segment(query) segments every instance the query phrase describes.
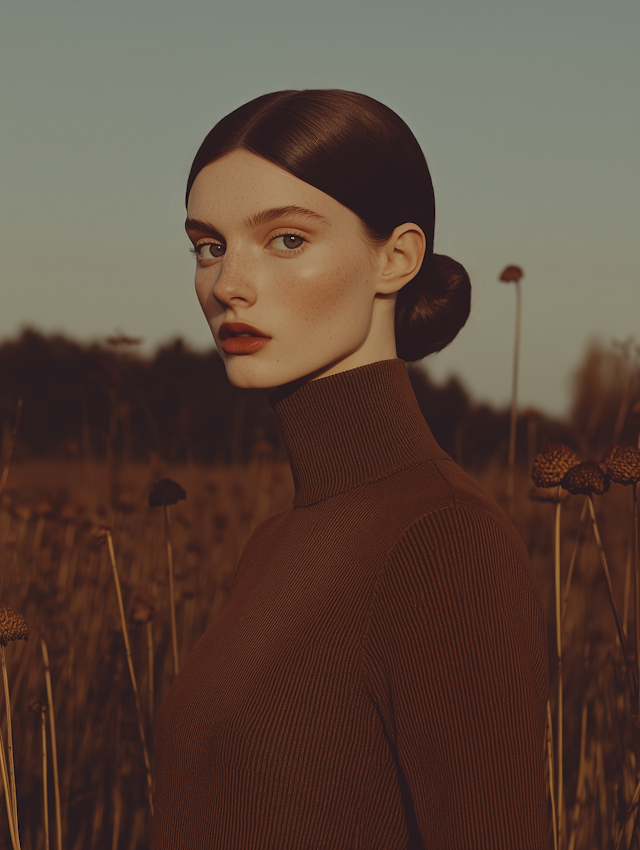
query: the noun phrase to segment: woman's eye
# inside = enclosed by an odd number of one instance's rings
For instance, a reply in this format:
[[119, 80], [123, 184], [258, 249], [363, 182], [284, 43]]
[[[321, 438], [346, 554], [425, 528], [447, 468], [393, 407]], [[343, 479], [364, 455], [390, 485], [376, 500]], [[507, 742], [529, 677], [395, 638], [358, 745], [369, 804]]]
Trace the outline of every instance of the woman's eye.
[[275, 237], [272, 241], [276, 248], [283, 248], [286, 250], [294, 250], [299, 248], [307, 241], [302, 237], [296, 234], [283, 234]]
[[199, 260], [208, 260], [218, 258], [224, 255], [225, 251], [225, 246], [219, 243], [202, 243], [195, 246], [194, 251]]

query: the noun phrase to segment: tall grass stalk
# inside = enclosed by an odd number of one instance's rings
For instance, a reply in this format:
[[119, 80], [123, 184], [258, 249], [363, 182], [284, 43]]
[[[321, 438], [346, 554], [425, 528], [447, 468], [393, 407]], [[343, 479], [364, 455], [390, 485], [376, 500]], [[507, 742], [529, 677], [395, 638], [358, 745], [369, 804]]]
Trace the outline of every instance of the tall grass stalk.
[[516, 317], [512, 385], [512, 396], [510, 422], [510, 429], [508, 463], [508, 471], [507, 492], [509, 515], [514, 517], [514, 492], [517, 416], [517, 400], [518, 378], [519, 355], [521, 312], [521, 299], [520, 280], [514, 281], [516, 290]]
[[49, 850], [50, 846], [49, 823], [48, 800], [47, 773], [47, 754], [46, 731], [46, 707], [42, 703], [40, 707], [41, 725], [42, 757], [43, 797], [43, 810], [45, 833], [45, 850]]
[[19, 839], [16, 834], [12, 798], [3, 740], [0, 735], [0, 768], [2, 775], [4, 793], [7, 811], [7, 815], [11, 839], [13, 850], [20, 850]]
[[575, 845], [579, 820], [580, 809], [584, 801], [583, 800], [586, 776], [586, 739], [588, 712], [587, 702], [583, 702], [581, 728], [580, 749], [576, 795], [572, 818], [571, 831], [568, 847], [568, 850], [575, 850]]
[[554, 850], [558, 850], [558, 823], [555, 799], [555, 793], [554, 770], [552, 721], [551, 716], [550, 704], [547, 701], [547, 733], [546, 738], [548, 762], [549, 780], [549, 786], [552, 814], [552, 830], [553, 834]]
[[143, 750], [143, 754], [147, 777], [147, 789], [150, 809], [153, 816], [153, 784], [150, 763], [144, 731], [144, 725], [132, 657], [119, 578], [117, 569], [112, 537], [110, 529], [106, 529], [106, 536], [117, 596], [123, 635], [126, 651], [127, 659], [134, 695], [138, 721], [139, 733]]
[[640, 719], [640, 582], [638, 526], [638, 483], [632, 484], [632, 552], [635, 581], [635, 616], [636, 638], [636, 658], [638, 673], [638, 681], [639, 685], [638, 690], [638, 715]]
[[57, 850], [62, 850], [62, 826], [60, 796], [55, 721], [52, 687], [49, 659], [47, 647], [45, 640], [41, 637], [41, 647], [45, 673], [47, 696], [49, 711], [49, 720], [51, 740], [52, 761], [54, 785], [54, 789], [56, 813], [56, 844]]
[[499, 277], [500, 281], [507, 283], [514, 283], [516, 288], [516, 314], [512, 388], [512, 396], [510, 430], [507, 481], [507, 492], [508, 510], [510, 517], [514, 516], [515, 457], [516, 447], [517, 403], [518, 368], [520, 333], [521, 301], [520, 282], [524, 274], [520, 267], [513, 265], [505, 267]]
[[563, 776], [563, 687], [562, 664], [562, 633], [561, 598], [560, 550], [561, 510], [561, 502], [562, 486], [557, 487], [557, 501], [555, 511], [555, 538], [554, 555], [556, 626], [556, 642], [558, 666], [557, 732], [557, 764], [558, 780], [557, 803], [558, 842], [558, 850], [562, 849], [563, 799], [564, 795]]
[[6, 708], [7, 728], [7, 745], [8, 767], [12, 817], [15, 835], [15, 841], [18, 848], [20, 847], [17, 806], [17, 800], [14, 763], [12, 727], [11, 720], [11, 707], [4, 645], [0, 644], [0, 656], [2, 668]]
[[175, 606], [174, 572], [172, 540], [171, 536], [170, 505], [164, 504], [164, 509], [165, 531], [169, 578], [170, 604], [173, 655], [174, 671], [174, 676], [177, 676], [179, 671], [179, 662], [176, 621]]
[[575, 564], [585, 528], [589, 521], [587, 517], [587, 511], [588, 507], [587, 498], [585, 497], [579, 520], [579, 526], [570, 561], [563, 595], [561, 620], [564, 622], [566, 615], [568, 600]]
[[153, 729], [154, 721], [154, 706], [155, 702], [154, 693], [154, 654], [153, 633], [152, 620], [149, 620], [146, 624], [147, 647], [148, 663], [148, 710], [150, 727]]
[[631, 692], [636, 700], [637, 696], [636, 684], [632, 672], [633, 667], [631, 666], [628, 655], [625, 636], [618, 616], [610, 574], [596, 519], [592, 496], [587, 496], [593, 531], [603, 572], [605, 576], [610, 605], [612, 610], [629, 677]]

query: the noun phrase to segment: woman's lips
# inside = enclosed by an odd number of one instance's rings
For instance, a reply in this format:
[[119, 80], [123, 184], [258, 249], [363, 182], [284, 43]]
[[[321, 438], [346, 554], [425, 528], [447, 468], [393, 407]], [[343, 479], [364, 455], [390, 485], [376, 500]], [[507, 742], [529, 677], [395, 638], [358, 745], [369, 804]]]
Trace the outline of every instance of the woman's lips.
[[243, 322], [223, 322], [219, 330], [219, 335], [223, 352], [230, 354], [250, 354], [259, 350], [265, 346], [271, 338], [258, 329], [253, 326]]
[[260, 350], [272, 339], [268, 337], [244, 336], [233, 336], [221, 341], [221, 346], [224, 352], [228, 354], [251, 354]]

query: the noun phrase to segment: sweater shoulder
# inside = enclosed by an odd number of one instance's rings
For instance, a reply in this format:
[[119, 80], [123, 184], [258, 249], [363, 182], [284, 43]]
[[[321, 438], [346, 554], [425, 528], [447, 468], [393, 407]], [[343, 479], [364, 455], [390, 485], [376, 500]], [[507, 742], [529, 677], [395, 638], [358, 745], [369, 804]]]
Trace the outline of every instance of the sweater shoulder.
[[397, 538], [398, 542], [416, 523], [426, 527], [432, 524], [437, 525], [444, 510], [454, 525], [462, 523], [461, 532], [471, 534], [473, 538], [484, 539], [489, 527], [499, 531], [509, 543], [515, 557], [525, 563], [529, 561], [528, 554], [521, 537], [506, 514], [493, 498], [468, 474], [461, 469], [448, 455], [441, 451], [406, 472], [407, 479], [404, 483], [405, 496], [406, 520]]

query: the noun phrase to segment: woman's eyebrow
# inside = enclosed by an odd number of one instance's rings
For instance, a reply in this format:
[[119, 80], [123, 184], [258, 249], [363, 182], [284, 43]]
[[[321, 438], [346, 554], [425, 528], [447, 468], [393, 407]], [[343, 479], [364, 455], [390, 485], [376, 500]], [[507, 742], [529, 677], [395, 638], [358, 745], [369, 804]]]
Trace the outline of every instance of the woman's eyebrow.
[[185, 222], [185, 229], [187, 234], [194, 233], [201, 233], [223, 241], [223, 237], [221, 235], [212, 225], [197, 219], [187, 218]]
[[285, 206], [272, 208], [261, 211], [246, 219], [244, 223], [249, 228], [270, 222], [278, 218], [295, 216], [296, 217], [306, 218], [321, 224], [328, 224], [328, 219], [315, 211], [294, 205]]
[[[329, 224], [328, 219], [322, 215], [312, 210], [294, 205], [271, 208], [259, 212], [245, 219], [244, 225], [249, 228], [268, 223], [274, 220], [285, 217], [293, 217], [304, 218], [322, 224]], [[186, 218], [185, 229], [188, 234], [196, 232], [224, 241], [222, 235], [210, 224], [197, 219]]]

